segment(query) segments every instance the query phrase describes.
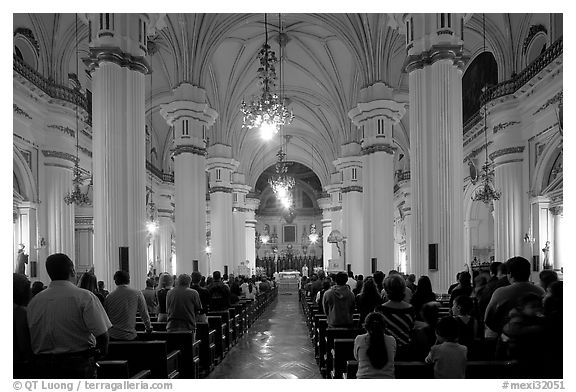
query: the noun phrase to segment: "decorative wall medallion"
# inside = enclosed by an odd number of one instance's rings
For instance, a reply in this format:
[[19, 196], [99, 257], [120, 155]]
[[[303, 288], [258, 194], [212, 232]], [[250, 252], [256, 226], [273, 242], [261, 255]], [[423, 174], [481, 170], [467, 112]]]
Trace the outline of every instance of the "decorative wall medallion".
[[555, 206], [550, 208], [549, 207], [549, 211], [554, 215], [562, 215], [563, 213], [563, 206]]
[[34, 36], [33, 32], [29, 29], [28, 28], [18, 27], [14, 32], [13, 37], [15, 37], [19, 35], [23, 37], [33, 46], [36, 51], [36, 54], [40, 53], [39, 52], [40, 47], [38, 42]]
[[75, 131], [72, 129], [71, 128], [60, 125], [48, 125], [47, 128], [57, 129], [66, 134], [72, 137], [75, 137]]
[[551, 98], [547, 100], [545, 104], [540, 107], [537, 111], [532, 114], [535, 115], [549, 107], [551, 105], [558, 103], [562, 103], [563, 101], [563, 91], [560, 91], [555, 95]]
[[540, 32], [545, 32], [543, 33], [547, 34], [547, 30], [545, 26], [544, 26], [540, 24], [538, 25], [532, 25], [529, 30], [528, 34], [523, 43], [522, 52], [523, 54], [526, 53], [527, 49], [530, 44], [532, 40], [536, 35], [536, 34]]
[[509, 122], [505, 122], [498, 124], [497, 125], [493, 127], [493, 134], [495, 134], [505, 129], [510, 126], [521, 123], [518, 121], [511, 121]]
[[522, 153], [526, 147], [522, 146], [518, 146], [516, 147], [512, 147], [499, 150], [494, 152], [489, 155], [490, 159], [493, 160], [501, 156], [511, 154]]
[[32, 120], [32, 118], [30, 115], [17, 105], [15, 104], [13, 104], [13, 109], [15, 113], [19, 115], [29, 119]]

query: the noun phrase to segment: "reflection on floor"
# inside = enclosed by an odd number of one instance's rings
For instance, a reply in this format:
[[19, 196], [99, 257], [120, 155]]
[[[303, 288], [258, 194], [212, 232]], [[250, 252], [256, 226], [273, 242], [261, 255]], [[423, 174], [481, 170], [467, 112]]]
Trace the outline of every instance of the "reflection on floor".
[[314, 349], [309, 339], [305, 321], [298, 300], [298, 295], [294, 294], [279, 294], [277, 300], [273, 303], [269, 307], [254, 324], [247, 335], [246, 334], [207, 378], [212, 379], [256, 379], [260, 378], [275, 379], [307, 379], [322, 378], [314, 358]]

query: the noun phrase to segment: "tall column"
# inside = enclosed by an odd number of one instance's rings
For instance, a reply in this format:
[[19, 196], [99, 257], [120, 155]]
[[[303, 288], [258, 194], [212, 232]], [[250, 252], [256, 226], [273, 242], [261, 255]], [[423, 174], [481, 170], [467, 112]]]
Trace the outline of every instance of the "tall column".
[[392, 131], [393, 126], [399, 122], [406, 112], [405, 104], [394, 101], [393, 89], [381, 82], [377, 82], [370, 86], [361, 90], [357, 106], [349, 111], [348, 115], [356, 126], [362, 129], [363, 181], [364, 235], [364, 256], [366, 260], [376, 258], [378, 270], [387, 271], [395, 269], [394, 256], [394, 154], [396, 149], [393, 142]]
[[173, 90], [172, 102], [161, 106], [160, 112], [167, 121], [169, 125], [174, 127], [174, 183], [176, 255], [176, 270], [178, 274], [193, 272], [193, 261], [197, 259], [199, 271], [203, 274], [208, 274], [208, 260], [205, 252], [206, 244], [206, 160], [205, 135], [206, 129], [213, 124], [218, 114], [208, 106], [205, 90], [187, 83], [183, 83]]
[[[76, 270], [78, 272], [85, 272], [94, 266], [93, 253], [93, 240], [94, 232], [92, 212], [92, 208], [80, 207], [76, 207], [75, 216], [75, 258], [74, 258]], [[96, 277], [100, 280], [100, 277]]]
[[558, 206], [552, 207], [549, 209], [553, 216], [554, 227], [553, 234], [553, 241], [551, 241], [553, 245], [553, 268], [557, 270], [563, 270], [563, 266], [564, 266], [562, 250], [564, 233], [563, 232], [563, 206], [562, 205]]
[[330, 197], [324, 197], [317, 200], [319, 206], [322, 210], [322, 217], [321, 221], [322, 227], [323, 254], [323, 265], [325, 269], [329, 264], [329, 260], [332, 259], [332, 245], [328, 241], [328, 237], [332, 229], [332, 202]]
[[342, 157], [336, 160], [334, 164], [341, 173], [342, 179], [342, 228], [341, 232], [346, 239], [346, 252], [343, 269], [347, 268], [346, 264], [350, 264], [354, 273], [366, 275], [370, 270], [370, 262], [364, 258], [364, 240], [363, 213], [362, 162], [361, 149], [358, 143], [353, 142], [342, 146]]
[[[409, 78], [411, 182], [412, 190], [412, 244], [411, 255], [416, 275], [430, 275], [433, 288], [439, 292], [446, 291], [456, 272], [463, 268], [463, 202], [462, 198], [463, 180], [462, 164], [463, 156], [462, 112], [462, 64], [463, 42], [460, 34], [463, 21], [463, 14], [406, 14], [403, 23], [406, 27], [408, 57], [405, 63]], [[429, 250], [437, 249], [437, 269], [429, 269]]]
[[228, 272], [232, 274], [233, 268], [233, 236], [232, 195], [233, 191], [232, 184], [232, 175], [240, 163], [231, 157], [231, 147], [223, 144], [216, 144], [209, 147], [209, 157], [207, 161], [207, 169], [209, 173], [210, 191], [210, 211], [211, 245], [212, 250], [211, 261], [211, 272], [218, 271], [224, 274], [224, 266], [228, 266]]
[[88, 14], [90, 56], [84, 60], [92, 73], [93, 103], [92, 121], [93, 125], [94, 229], [94, 258], [96, 275], [105, 282], [108, 287], [112, 287], [112, 276], [120, 267], [120, 248], [128, 251], [128, 265], [133, 287], [144, 288], [147, 270], [145, 221], [146, 217], [145, 200], [146, 192], [145, 187], [144, 76], [151, 71], [145, 58], [147, 35], [152, 33], [159, 17], [152, 14]]
[[[15, 230], [22, 236], [17, 239], [17, 245], [21, 243], [25, 246], [24, 253], [29, 255], [28, 263], [25, 268], [25, 274], [33, 281], [38, 279], [45, 283], [49, 282], [49, 278], [46, 271], [44, 262], [39, 262], [38, 251], [36, 249], [39, 241], [37, 238], [37, 218], [38, 204], [26, 201], [19, 202], [16, 212], [18, 216], [16, 223], [20, 226]], [[14, 265], [14, 270], [16, 269], [17, 265]]]
[[244, 184], [245, 180], [245, 176], [240, 173], [233, 173], [233, 197], [232, 204], [233, 226], [232, 236], [233, 238], [233, 246], [231, 264], [231, 270], [236, 275], [238, 275], [238, 268], [241, 264], [246, 262], [246, 232], [245, 228], [246, 224], [246, 214], [247, 210], [245, 204], [246, 197], [251, 187]]
[[68, 205], [63, 201], [66, 194], [73, 190], [73, 186], [72, 181], [73, 177], [72, 166], [76, 158], [69, 154], [61, 152], [42, 150], [45, 157], [46, 193], [47, 229], [47, 239], [48, 254], [59, 253], [65, 253], [71, 258], [75, 258], [74, 204]]
[[250, 269], [251, 276], [255, 274], [256, 262], [256, 222], [255, 213], [259, 205], [260, 200], [256, 198], [246, 197], [245, 202], [245, 244], [247, 265]]
[[[325, 189], [330, 195], [330, 227], [331, 231], [337, 230], [342, 232], [342, 195], [341, 191], [342, 187], [342, 180], [340, 172], [332, 174], [332, 184], [326, 186]], [[323, 234], [324, 248], [324, 253], [328, 250], [330, 257], [324, 259], [324, 269], [327, 269], [331, 259], [344, 258], [340, 255], [336, 245], [327, 242], [330, 232]], [[323, 217], [325, 212], [323, 209]], [[341, 251], [343, 251], [341, 246]]]
[[494, 161], [495, 165], [494, 172], [494, 185], [496, 189], [502, 192], [500, 199], [494, 202], [495, 240], [495, 260], [503, 262], [512, 257], [517, 256], [522, 256], [524, 251], [523, 237], [526, 230], [523, 221], [523, 201], [525, 194], [523, 191], [522, 176], [523, 178], [522, 166], [524, 146], [518, 146], [498, 150], [490, 154], [490, 158]]

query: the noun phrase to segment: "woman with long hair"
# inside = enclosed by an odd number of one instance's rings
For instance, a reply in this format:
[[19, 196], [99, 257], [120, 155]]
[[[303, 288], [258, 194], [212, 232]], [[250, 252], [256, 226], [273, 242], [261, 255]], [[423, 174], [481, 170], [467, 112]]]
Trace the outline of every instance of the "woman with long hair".
[[97, 283], [97, 279], [93, 272], [86, 272], [80, 278], [78, 283], [78, 287], [89, 291], [96, 295], [100, 301], [103, 306], [104, 303], [104, 296], [99, 292]]
[[360, 323], [363, 323], [366, 317], [370, 312], [374, 311], [375, 307], [383, 303], [383, 299], [378, 291], [376, 283], [372, 277], [367, 277], [363, 282], [362, 287], [360, 293], [356, 297], [356, 306], [360, 314]]
[[385, 333], [385, 320], [382, 314], [377, 312], [371, 312], [365, 317], [364, 327], [368, 333], [359, 335], [355, 338], [354, 347], [354, 354], [355, 358], [358, 362], [358, 368], [356, 376], [359, 379], [377, 378], [380, 379], [390, 379], [395, 378], [394, 371], [394, 362], [396, 347], [396, 342], [393, 337]]
[[416, 290], [410, 302], [414, 308], [414, 311], [417, 319], [422, 320], [420, 313], [422, 306], [427, 303], [436, 301], [436, 294], [432, 291], [432, 287], [431, 282], [428, 276], [423, 275], [419, 278]]
[[173, 277], [169, 274], [165, 273], [160, 275], [159, 282], [159, 289], [157, 293], [158, 303], [158, 321], [160, 322], [167, 321], [167, 317], [168, 317], [166, 305], [167, 305], [166, 300], [167, 295], [168, 291], [172, 288], [173, 284]]

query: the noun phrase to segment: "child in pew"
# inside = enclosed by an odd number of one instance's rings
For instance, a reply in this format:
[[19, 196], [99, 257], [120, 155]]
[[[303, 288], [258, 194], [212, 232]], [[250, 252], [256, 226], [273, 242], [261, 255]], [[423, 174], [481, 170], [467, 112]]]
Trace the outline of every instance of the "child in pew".
[[394, 369], [394, 361], [396, 349], [396, 341], [392, 336], [385, 334], [385, 318], [380, 312], [371, 312], [366, 317], [364, 325], [367, 333], [359, 335], [355, 338], [354, 347], [354, 356], [358, 363], [358, 368], [356, 376], [359, 379], [375, 379], [391, 379], [395, 378]]
[[434, 365], [434, 378], [446, 378], [448, 379], [465, 378], [465, 373], [467, 362], [467, 347], [457, 343], [458, 335], [458, 322], [452, 317], [448, 316], [442, 318], [438, 323], [436, 329], [437, 344], [433, 346], [425, 360], [426, 363]]

